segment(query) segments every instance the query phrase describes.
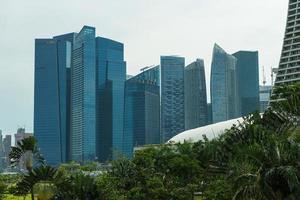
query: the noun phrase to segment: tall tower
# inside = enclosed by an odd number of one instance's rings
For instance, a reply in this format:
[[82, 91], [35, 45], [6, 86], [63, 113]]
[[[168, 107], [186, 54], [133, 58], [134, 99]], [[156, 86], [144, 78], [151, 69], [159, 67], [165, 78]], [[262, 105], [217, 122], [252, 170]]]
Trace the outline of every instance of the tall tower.
[[277, 76], [275, 81], [275, 85], [290, 84], [300, 81], [300, 11], [300, 0], [289, 0], [288, 14], [287, 18], [285, 34], [282, 50], [280, 62], [278, 71]]
[[213, 123], [221, 122], [238, 117], [240, 112], [239, 109], [239, 103], [237, 81], [237, 70], [236, 72], [237, 59], [233, 56], [227, 53], [219, 46], [215, 44], [213, 52], [213, 56], [211, 70], [211, 81], [210, 85], [211, 89], [212, 114]]
[[165, 142], [177, 134], [185, 130], [184, 104], [184, 74], [185, 58], [181, 57], [173, 56], [161, 56], [161, 132], [162, 142]]
[[207, 100], [206, 85], [205, 77], [204, 62], [202, 59], [197, 59], [196, 61], [188, 65], [185, 69], [184, 74], [185, 78], [184, 82], [185, 108], [185, 129], [187, 130], [203, 126], [208, 124]]

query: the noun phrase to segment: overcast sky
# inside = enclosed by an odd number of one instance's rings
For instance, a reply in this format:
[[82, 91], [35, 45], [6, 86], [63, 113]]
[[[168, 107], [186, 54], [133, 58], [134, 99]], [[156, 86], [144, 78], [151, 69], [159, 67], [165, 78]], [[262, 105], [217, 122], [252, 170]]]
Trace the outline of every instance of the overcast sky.
[[39, 0], [0, 0], [0, 128], [6, 133], [14, 133], [19, 126], [25, 126], [28, 131], [33, 131], [33, 88], [34, 66], [34, 39], [51, 37], [63, 33], [80, 31], [83, 25], [88, 25], [96, 27], [97, 35], [117, 40], [125, 44], [125, 58], [127, 62], [127, 74], [137, 74], [142, 67], [151, 65], [159, 64], [159, 55], [178, 55], [186, 57], [186, 65], [198, 58], [204, 58], [207, 82], [209, 84], [209, 77], [213, 44], [217, 43], [229, 53], [233, 53], [239, 50], [259, 50], [260, 66], [265, 66], [268, 81], [270, 84], [270, 68], [278, 66], [284, 31], [288, 0], [155, 0], [51, 0], [47, 1]]

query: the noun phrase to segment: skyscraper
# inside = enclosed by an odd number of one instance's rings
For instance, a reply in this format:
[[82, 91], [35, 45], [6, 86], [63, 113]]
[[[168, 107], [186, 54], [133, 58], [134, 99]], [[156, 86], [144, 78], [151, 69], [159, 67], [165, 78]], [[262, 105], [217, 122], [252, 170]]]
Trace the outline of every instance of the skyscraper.
[[275, 86], [283, 84], [289, 84], [297, 82], [300, 80], [300, 25], [299, 27], [300, 19], [300, 12], [298, 12], [300, 5], [300, 0], [289, 0], [287, 21], [286, 24], [286, 29], [284, 39], [281, 56], [279, 67], [277, 75], [275, 82]]
[[186, 67], [184, 73], [185, 78], [184, 83], [185, 107], [185, 129], [187, 130], [207, 125], [208, 121], [207, 101], [206, 84], [205, 78], [204, 61], [200, 59], [198, 59]]
[[[39, 147], [45, 158], [47, 163], [51, 165], [56, 165], [67, 160], [68, 148], [66, 142], [69, 129], [67, 125], [70, 117], [68, 110], [69, 100], [70, 97], [68, 92], [68, 88], [70, 83], [69, 76], [71, 65], [72, 41], [55, 38], [53, 39], [35, 39], [35, 74], [34, 97], [34, 131]], [[70, 33], [67, 37], [72, 38], [74, 34]]]
[[125, 147], [124, 150], [130, 156], [132, 153], [133, 147], [142, 146], [148, 144], [160, 144], [160, 100], [159, 77], [159, 66], [157, 66], [141, 73], [134, 77], [126, 81], [125, 88], [125, 102], [124, 135], [126, 136], [124, 144]]
[[126, 137], [124, 134], [124, 129], [123, 125], [124, 121], [124, 91], [126, 76], [126, 63], [124, 60], [124, 46], [122, 43], [101, 37], [96, 37], [96, 57], [97, 61], [96, 65], [97, 83], [97, 156], [99, 160], [104, 161], [117, 157], [120, 155], [124, 154], [123, 149], [123, 142]]
[[249, 51], [240, 51], [233, 54], [234, 57], [237, 58], [236, 73], [237, 71], [237, 79], [238, 93], [240, 105], [240, 116], [245, 116], [255, 111], [259, 111], [259, 72], [258, 53], [257, 51], [253, 52]]
[[212, 64], [211, 71], [211, 93], [212, 113], [212, 117], [213, 123], [224, 121], [238, 117], [240, 112], [239, 109], [239, 103], [237, 83], [237, 74], [236, 69], [237, 59], [233, 56], [227, 53], [219, 46], [215, 44], [213, 52]]
[[96, 61], [95, 57], [96, 55], [95, 28], [87, 26], [84, 26], [80, 32], [75, 37], [73, 47], [71, 82], [72, 83], [71, 88], [71, 152], [72, 160], [83, 162], [96, 159], [96, 87]]
[[185, 130], [184, 104], [184, 72], [185, 60], [183, 57], [171, 56], [161, 56], [161, 66], [160, 64], [161, 70], [161, 138], [162, 142], [166, 142], [175, 135]]

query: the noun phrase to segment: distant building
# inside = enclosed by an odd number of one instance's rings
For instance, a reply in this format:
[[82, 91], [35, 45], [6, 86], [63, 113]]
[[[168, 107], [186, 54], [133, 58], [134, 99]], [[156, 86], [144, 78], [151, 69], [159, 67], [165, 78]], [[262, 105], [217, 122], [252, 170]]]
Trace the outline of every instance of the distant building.
[[260, 86], [259, 94], [260, 96], [260, 112], [263, 112], [268, 108], [270, 97], [272, 90], [272, 86]]
[[275, 82], [275, 86], [286, 84], [292, 84], [300, 81], [300, 49], [299, 51], [300, 45], [300, 31], [299, 33], [300, 27], [299, 25], [300, 21], [300, 12], [298, 12], [300, 7], [300, 0], [290, 0], [288, 4], [288, 13], [287, 17], [285, 34], [284, 38], [280, 62]]
[[14, 134], [15, 140], [15, 146], [17, 146], [18, 142], [19, 142], [24, 139], [29, 137], [33, 136], [33, 133], [26, 133], [25, 128], [19, 128], [18, 127], [17, 132], [18, 133]]
[[207, 98], [206, 87], [205, 73], [204, 66], [204, 60], [198, 59], [186, 67], [185, 66], [184, 75], [185, 76], [184, 83], [184, 91], [185, 101], [184, 99], [185, 107], [185, 129], [187, 130], [203, 126], [208, 124]]
[[160, 66], [161, 70], [161, 127], [161, 134], [162, 142], [165, 142], [175, 135], [185, 130], [184, 101], [184, 74], [185, 58], [181, 57], [173, 56], [161, 56], [161, 62]]
[[233, 54], [234, 57], [237, 58], [236, 73], [237, 71], [237, 80], [238, 92], [240, 107], [240, 116], [245, 116], [251, 113], [259, 110], [259, 69], [258, 52], [256, 51], [253, 52], [249, 51], [240, 51]]
[[131, 156], [133, 152], [133, 147], [141, 146], [149, 144], [160, 144], [160, 99], [159, 76], [159, 66], [147, 70], [130, 79], [126, 81], [125, 88], [125, 102], [124, 135], [126, 136], [124, 144], [124, 152], [127, 152], [127, 155]]
[[219, 46], [215, 44], [213, 52], [212, 64], [211, 69], [211, 93], [212, 113], [212, 117], [213, 123], [224, 121], [238, 117], [240, 112], [239, 109], [240, 108], [239, 103], [239, 98], [238, 93], [236, 65], [237, 65], [237, 59], [233, 56], [227, 53]]
[[9, 154], [11, 150], [11, 145], [12, 139], [11, 135], [6, 135], [3, 140], [4, 153], [5, 159], [7, 163], [8, 165], [9, 163]]
[[124, 92], [126, 77], [126, 63], [124, 60], [124, 46], [122, 43], [101, 37], [96, 37], [96, 54], [97, 64], [96, 68], [97, 80], [97, 133], [96, 137], [97, 145], [97, 156], [100, 161], [105, 161], [116, 158], [120, 155], [126, 154], [127, 150], [123, 151], [123, 143], [127, 136], [124, 136]]
[[135, 76], [131, 75], [128, 75], [127, 73], [126, 78], [127, 81], [129, 79]]
[[47, 163], [51, 165], [57, 165], [62, 162], [66, 162], [68, 152], [67, 139], [69, 136], [69, 123], [70, 119], [69, 110], [69, 102], [70, 96], [69, 92], [70, 82], [71, 55], [72, 49], [72, 41], [74, 37], [73, 33], [49, 39], [35, 39], [35, 74], [34, 97], [34, 131], [39, 147], [45, 158]]

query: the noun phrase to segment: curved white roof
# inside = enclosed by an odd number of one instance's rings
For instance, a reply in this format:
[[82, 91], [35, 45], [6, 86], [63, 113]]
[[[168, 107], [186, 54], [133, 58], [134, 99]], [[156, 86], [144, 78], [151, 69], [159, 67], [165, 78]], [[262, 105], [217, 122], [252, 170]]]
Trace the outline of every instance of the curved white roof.
[[210, 140], [214, 139], [215, 138], [224, 133], [226, 129], [230, 129], [234, 124], [238, 125], [240, 123], [238, 122], [243, 122], [243, 118], [236, 118], [238, 119], [234, 119], [209, 125], [201, 127], [194, 129], [188, 130], [181, 133], [180, 133], [169, 140], [168, 142], [172, 142], [179, 143], [186, 141], [193, 142], [198, 142], [198, 141], [203, 139], [203, 135], [207, 135], [205, 136]]

